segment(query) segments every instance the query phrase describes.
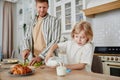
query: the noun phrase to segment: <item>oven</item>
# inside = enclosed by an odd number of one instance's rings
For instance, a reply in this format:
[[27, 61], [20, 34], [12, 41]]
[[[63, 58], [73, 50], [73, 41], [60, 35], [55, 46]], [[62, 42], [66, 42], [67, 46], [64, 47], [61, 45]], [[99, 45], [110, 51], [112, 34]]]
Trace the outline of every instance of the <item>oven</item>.
[[99, 47], [95, 48], [95, 54], [97, 54], [101, 59], [103, 69], [103, 73], [106, 74], [114, 76], [116, 76], [120, 77], [120, 47]]
[[[118, 56], [100, 56], [101, 58], [103, 69], [103, 73], [106, 74], [115, 76], [119, 76], [120, 78], [120, 64], [119, 60], [120, 62], [120, 57]], [[115, 62], [115, 60], [116, 60], [116, 61]]]

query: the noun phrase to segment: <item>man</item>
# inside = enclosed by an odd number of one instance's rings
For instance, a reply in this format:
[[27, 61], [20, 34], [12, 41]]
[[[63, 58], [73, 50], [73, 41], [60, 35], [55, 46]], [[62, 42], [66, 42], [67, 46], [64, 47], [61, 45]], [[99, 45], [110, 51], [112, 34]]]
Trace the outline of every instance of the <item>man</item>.
[[38, 14], [38, 15], [33, 22], [32, 26], [27, 29], [26, 34], [24, 39], [23, 50], [22, 55], [23, 59], [29, 58], [27, 57], [31, 54], [29, 53], [32, 52], [32, 55], [33, 57], [30, 63], [30, 65], [32, 65], [37, 62], [42, 62], [40, 61], [44, 60], [45, 57], [47, 52], [51, 46], [52, 45], [55, 43], [59, 42], [61, 34], [61, 25], [58, 19], [52, 16], [51, 16], [47, 13], [49, 5], [47, 4], [49, 4], [48, 0], [35, 0], [36, 2], [36, 6]]

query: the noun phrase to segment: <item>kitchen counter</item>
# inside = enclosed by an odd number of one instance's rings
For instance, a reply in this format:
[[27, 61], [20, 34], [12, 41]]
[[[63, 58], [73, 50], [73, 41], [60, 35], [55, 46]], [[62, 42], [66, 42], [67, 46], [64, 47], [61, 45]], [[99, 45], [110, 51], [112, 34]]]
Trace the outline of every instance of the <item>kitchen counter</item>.
[[4, 67], [4, 70], [0, 71], [0, 80], [120, 80], [120, 77], [111, 76], [107, 75], [99, 74], [91, 72], [87, 72], [83, 70], [73, 70], [69, 73], [66, 73], [68, 74], [62, 77], [58, 76], [57, 77], [56, 70], [57, 69], [52, 69], [47, 67], [43, 68], [37, 68], [35, 69], [35, 73], [31, 75], [27, 76], [21, 76], [17, 77], [19, 76], [15, 77], [17, 76], [12, 76], [9, 74], [8, 73], [10, 65], [4, 66], [2, 65], [2, 69]]

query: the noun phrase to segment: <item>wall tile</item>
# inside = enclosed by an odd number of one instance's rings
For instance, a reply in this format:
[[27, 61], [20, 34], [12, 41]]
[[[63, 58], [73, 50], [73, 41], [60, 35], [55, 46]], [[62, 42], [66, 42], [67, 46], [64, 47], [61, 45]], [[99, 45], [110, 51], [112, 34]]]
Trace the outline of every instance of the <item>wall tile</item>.
[[120, 46], [120, 9], [116, 10], [115, 10], [99, 14], [95, 16], [96, 17], [92, 19], [93, 23], [94, 38], [94, 42], [96, 46]]

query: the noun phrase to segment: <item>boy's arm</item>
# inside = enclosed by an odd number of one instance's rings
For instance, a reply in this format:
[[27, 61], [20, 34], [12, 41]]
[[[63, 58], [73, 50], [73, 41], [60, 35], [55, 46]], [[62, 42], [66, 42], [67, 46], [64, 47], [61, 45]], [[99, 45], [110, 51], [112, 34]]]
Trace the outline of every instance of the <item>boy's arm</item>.
[[58, 48], [58, 45], [57, 44], [53, 44], [49, 50], [45, 58], [45, 62], [47, 62], [49, 58], [53, 56], [53, 52], [56, 51], [54, 50]]
[[81, 70], [85, 68], [86, 64], [84, 63], [80, 63], [78, 64], [74, 64], [66, 65], [65, 64], [66, 68], [73, 70]]

